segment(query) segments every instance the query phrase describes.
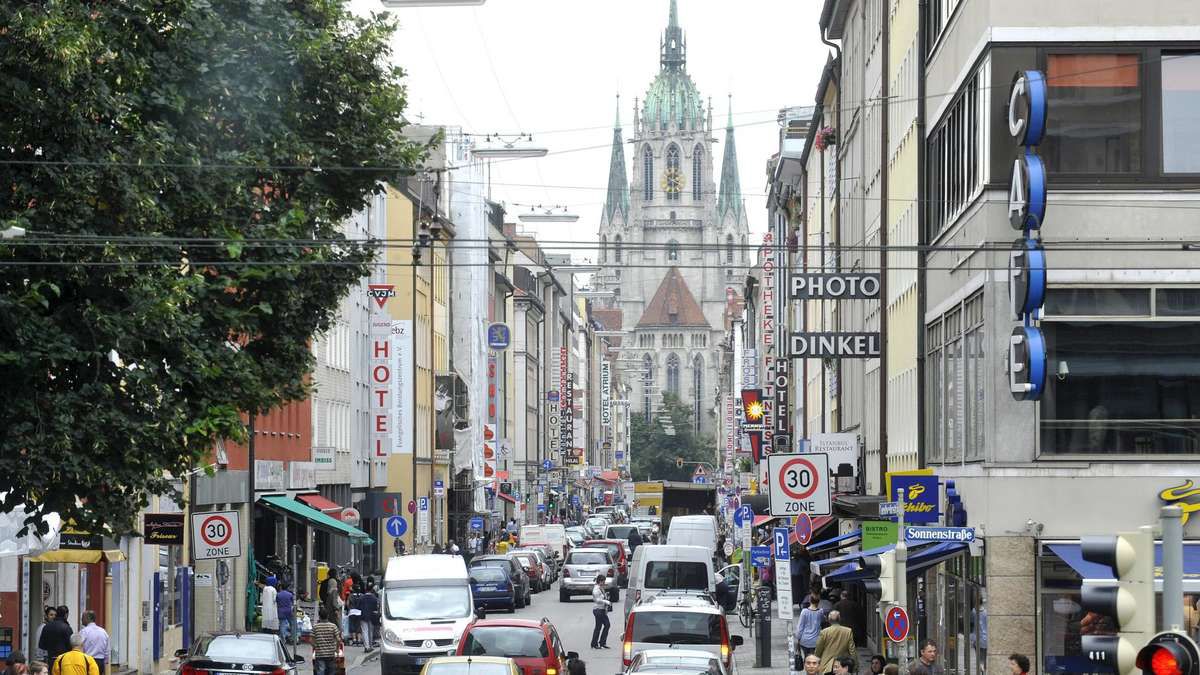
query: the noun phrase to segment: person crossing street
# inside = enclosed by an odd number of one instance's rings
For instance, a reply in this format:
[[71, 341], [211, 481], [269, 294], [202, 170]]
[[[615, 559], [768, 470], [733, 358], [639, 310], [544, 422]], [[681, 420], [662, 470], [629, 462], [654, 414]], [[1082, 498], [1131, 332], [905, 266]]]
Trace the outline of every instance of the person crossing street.
[[611, 610], [612, 604], [608, 598], [608, 593], [605, 588], [605, 575], [597, 575], [592, 591], [593, 613], [595, 622], [590, 646], [594, 649], [608, 649], [607, 640], [610, 628], [610, 621], [607, 614]]

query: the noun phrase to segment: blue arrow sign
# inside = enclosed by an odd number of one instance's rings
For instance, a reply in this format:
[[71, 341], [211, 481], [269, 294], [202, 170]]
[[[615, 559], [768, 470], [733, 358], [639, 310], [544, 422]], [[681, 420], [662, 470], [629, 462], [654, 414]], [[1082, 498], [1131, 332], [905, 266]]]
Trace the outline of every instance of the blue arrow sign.
[[385, 527], [388, 534], [393, 537], [400, 537], [404, 535], [407, 530], [407, 524], [404, 518], [400, 516], [391, 516], [386, 520]]
[[771, 548], [767, 546], [752, 546], [750, 550], [750, 557], [751, 565], [755, 567], [768, 567], [771, 563]]
[[706, 484], [708, 479], [703, 475], [698, 475], [694, 477], [692, 483], [697, 484]]
[[542, 504], [538, 504], [537, 507], [537, 511], [540, 512], [545, 512], [546, 510], [546, 505]]
[[790, 533], [789, 528], [773, 527], [773, 539], [774, 557], [778, 560], [788, 559], [790, 557], [789, 552], [789, 543]]
[[734, 524], [738, 527], [747, 527], [751, 525], [753, 521], [753, 511], [749, 505], [743, 505], [736, 510], [734, 516]]
[[546, 471], [552, 470], [553, 464], [551, 460], [547, 459], [542, 463], [542, 468]]

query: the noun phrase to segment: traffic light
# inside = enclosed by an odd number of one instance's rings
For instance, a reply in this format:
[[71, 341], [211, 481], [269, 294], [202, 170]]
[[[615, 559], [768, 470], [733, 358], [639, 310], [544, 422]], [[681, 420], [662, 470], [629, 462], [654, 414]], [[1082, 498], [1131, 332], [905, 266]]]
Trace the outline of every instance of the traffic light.
[[1115, 536], [1083, 537], [1080, 548], [1084, 560], [1108, 567], [1114, 580], [1084, 579], [1081, 592], [1081, 603], [1084, 611], [1096, 615], [1090, 622], [1085, 615], [1084, 624], [1094, 630], [1103, 626], [1106, 616], [1113, 622], [1117, 635], [1083, 634], [1081, 646], [1085, 656], [1095, 664], [1107, 666], [1119, 675], [1136, 674], [1137, 646], [1147, 644], [1155, 632], [1154, 541], [1150, 528], [1143, 528], [1136, 532], [1119, 533]]
[[1195, 642], [1182, 633], [1169, 631], [1158, 634], [1144, 647], [1136, 655], [1136, 666], [1144, 675], [1200, 675], [1200, 653]]
[[903, 604], [903, 599], [897, 597], [896, 590], [903, 585], [898, 583], [899, 576], [905, 573], [896, 560], [896, 550], [890, 550], [882, 554], [866, 556], [862, 561], [863, 568], [871, 572], [874, 576], [863, 581], [866, 591], [880, 594], [880, 604], [890, 605], [898, 603]]

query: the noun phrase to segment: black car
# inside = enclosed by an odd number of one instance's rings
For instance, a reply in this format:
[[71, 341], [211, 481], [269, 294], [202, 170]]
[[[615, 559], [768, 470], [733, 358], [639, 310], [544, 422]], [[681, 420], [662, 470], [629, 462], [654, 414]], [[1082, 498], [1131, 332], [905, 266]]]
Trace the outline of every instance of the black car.
[[517, 558], [510, 554], [498, 554], [494, 555], [477, 556], [471, 560], [470, 569], [482, 566], [496, 566], [507, 567], [510, 579], [517, 589], [517, 608], [525, 608], [531, 601], [532, 594], [530, 579]]
[[290, 662], [278, 634], [224, 632], [207, 634], [196, 639], [190, 650], [178, 650], [175, 655], [182, 660], [176, 675], [212, 675], [235, 672], [241, 675], [295, 675], [298, 671], [297, 665], [304, 662], [303, 657], [296, 656], [296, 662]]

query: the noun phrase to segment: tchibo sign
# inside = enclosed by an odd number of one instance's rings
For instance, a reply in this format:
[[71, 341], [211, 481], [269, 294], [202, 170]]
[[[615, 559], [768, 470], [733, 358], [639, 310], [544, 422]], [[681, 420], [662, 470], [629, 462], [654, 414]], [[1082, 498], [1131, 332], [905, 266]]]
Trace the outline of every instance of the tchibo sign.
[[858, 273], [840, 274], [818, 273], [797, 273], [790, 277], [790, 299], [803, 299], [817, 300], [830, 299], [834, 300], [845, 299], [878, 299], [880, 291], [880, 275], [876, 273]]

